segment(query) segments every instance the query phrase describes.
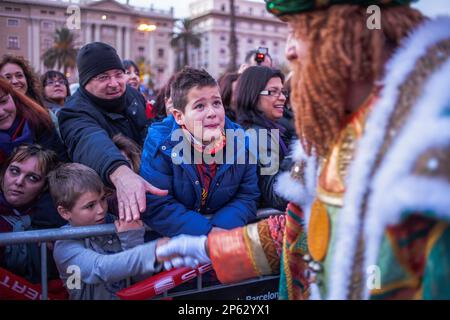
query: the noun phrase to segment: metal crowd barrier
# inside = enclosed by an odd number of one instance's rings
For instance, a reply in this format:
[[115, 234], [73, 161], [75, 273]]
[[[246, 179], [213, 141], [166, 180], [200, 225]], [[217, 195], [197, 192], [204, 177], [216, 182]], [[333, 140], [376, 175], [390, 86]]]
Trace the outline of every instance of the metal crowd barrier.
[[[76, 239], [114, 234], [116, 231], [114, 224], [104, 224], [102, 225], [76, 227], [60, 228], [36, 230], [17, 232], [0, 233], [0, 246], [37, 242], [40, 246], [41, 262], [41, 272], [42, 300], [47, 300], [48, 298], [47, 260], [47, 243], [56, 241], [57, 240], [63, 240]], [[283, 214], [283, 212], [269, 208], [257, 210], [257, 220], [263, 219], [273, 215], [278, 215]], [[202, 289], [202, 278], [200, 274], [197, 280], [197, 289]], [[166, 291], [162, 297], [167, 297], [168, 295]], [[147, 231], [152, 229], [146, 227]]]

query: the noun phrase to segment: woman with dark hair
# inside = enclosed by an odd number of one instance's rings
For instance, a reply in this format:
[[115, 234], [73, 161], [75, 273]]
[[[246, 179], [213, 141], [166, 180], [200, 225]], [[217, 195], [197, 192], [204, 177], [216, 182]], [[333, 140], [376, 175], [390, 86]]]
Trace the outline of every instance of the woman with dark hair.
[[26, 95], [42, 106], [44, 106], [44, 102], [41, 94], [42, 90], [37, 74], [35, 73], [27, 60], [20, 56], [8, 55], [4, 55], [2, 60], [0, 62], [0, 77], [6, 78], [13, 88]]
[[238, 73], [226, 73], [218, 79], [218, 83], [220, 88], [220, 92], [223, 104], [225, 109], [225, 113], [228, 118], [234, 122], [236, 122], [236, 109], [235, 104], [233, 100], [233, 93], [235, 90], [237, 82], [239, 75]]
[[38, 143], [47, 148], [56, 152], [61, 161], [67, 161], [67, 154], [64, 146], [51, 119], [48, 111], [28, 97], [17, 90], [14, 90], [7, 80], [0, 78], [0, 164], [9, 156], [14, 148], [26, 143]]
[[[123, 60], [122, 63], [125, 69], [125, 73], [127, 76], [127, 85], [135, 89], [139, 92], [141, 92], [140, 89], [141, 84], [140, 81], [140, 71], [138, 67], [134, 61], [130, 60]], [[146, 101], [146, 116], [149, 123], [153, 122], [157, 116], [154, 105], [148, 100], [146, 96], [142, 93]]]
[[[54, 207], [48, 192], [47, 174], [57, 166], [58, 160], [55, 153], [38, 145], [23, 145], [16, 148], [11, 155], [5, 162], [0, 174], [0, 233], [7, 232], [16, 232], [44, 228], [59, 227], [64, 225], [64, 221], [59, 215]], [[29, 281], [36, 283], [40, 281], [40, 268], [39, 249], [36, 243], [17, 244], [0, 247], [0, 266]], [[58, 275], [53, 262], [50, 267], [50, 278], [58, 279]], [[0, 297], [4, 292], [0, 289]]]
[[283, 89], [284, 77], [280, 70], [273, 69], [263, 66], [251, 66], [245, 70], [239, 78], [237, 85], [236, 99], [238, 123], [242, 125], [245, 129], [251, 129], [255, 130], [250, 136], [257, 145], [257, 156], [259, 185], [261, 193], [261, 198], [260, 207], [269, 207], [284, 211], [287, 205], [287, 201], [278, 196], [274, 191], [274, 184], [279, 172], [289, 169], [290, 163], [289, 159], [284, 159], [288, 154], [288, 148], [292, 137], [288, 131], [278, 122], [283, 116], [287, 95], [286, 91]]
[[122, 62], [125, 69], [125, 73], [128, 77], [127, 84], [129, 85], [140, 92], [140, 71], [138, 67], [134, 61], [130, 60], [123, 60]]
[[65, 99], [70, 95], [70, 89], [68, 81], [66, 77], [63, 73], [54, 70], [50, 70], [45, 73], [41, 78], [41, 83], [43, 88], [44, 104], [49, 109], [56, 115], [60, 109], [64, 106]]

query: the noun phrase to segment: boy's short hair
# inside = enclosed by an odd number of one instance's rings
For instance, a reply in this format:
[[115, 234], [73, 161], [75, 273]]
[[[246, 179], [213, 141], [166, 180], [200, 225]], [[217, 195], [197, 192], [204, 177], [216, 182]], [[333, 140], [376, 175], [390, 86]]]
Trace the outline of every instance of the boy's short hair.
[[177, 73], [171, 85], [171, 95], [173, 107], [183, 113], [188, 102], [187, 97], [189, 90], [195, 87], [200, 87], [198, 88], [213, 86], [218, 86], [217, 82], [208, 72], [203, 69], [197, 69], [189, 67], [185, 67]]
[[80, 196], [87, 192], [95, 192], [100, 193], [104, 191], [104, 186], [98, 174], [91, 168], [79, 163], [67, 163], [59, 166], [54, 170], [50, 172], [48, 176], [50, 193], [56, 207], [61, 206], [67, 210], [71, 210]]

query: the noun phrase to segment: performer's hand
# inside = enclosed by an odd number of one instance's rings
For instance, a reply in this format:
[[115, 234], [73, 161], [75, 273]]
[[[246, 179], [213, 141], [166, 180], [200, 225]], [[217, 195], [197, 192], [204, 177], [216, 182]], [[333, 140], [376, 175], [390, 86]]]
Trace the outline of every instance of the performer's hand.
[[167, 260], [163, 262], [164, 268], [165, 270], [169, 270], [173, 268], [187, 267], [191, 268], [195, 268], [199, 265], [199, 261], [198, 260], [188, 256], [184, 257], [175, 257], [169, 260]]
[[[195, 263], [209, 263], [210, 259], [207, 254], [206, 246], [207, 242], [207, 236], [200, 236], [180, 235], [170, 239], [167, 243], [157, 247], [156, 251], [157, 259], [164, 260], [170, 259], [172, 266], [177, 265], [185, 265]], [[189, 257], [189, 259], [181, 261], [180, 259], [184, 259]]]

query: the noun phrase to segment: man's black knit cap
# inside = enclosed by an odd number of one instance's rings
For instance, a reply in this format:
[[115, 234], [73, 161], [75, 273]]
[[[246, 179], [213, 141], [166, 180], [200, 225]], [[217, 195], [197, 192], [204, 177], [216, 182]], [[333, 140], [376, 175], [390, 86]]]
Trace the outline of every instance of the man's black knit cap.
[[122, 62], [115, 49], [111, 46], [107, 44], [99, 42], [93, 42], [87, 44], [81, 48], [77, 56], [77, 66], [79, 74], [79, 83], [83, 88], [91, 78], [106, 71], [114, 69], [120, 69], [125, 71]]

